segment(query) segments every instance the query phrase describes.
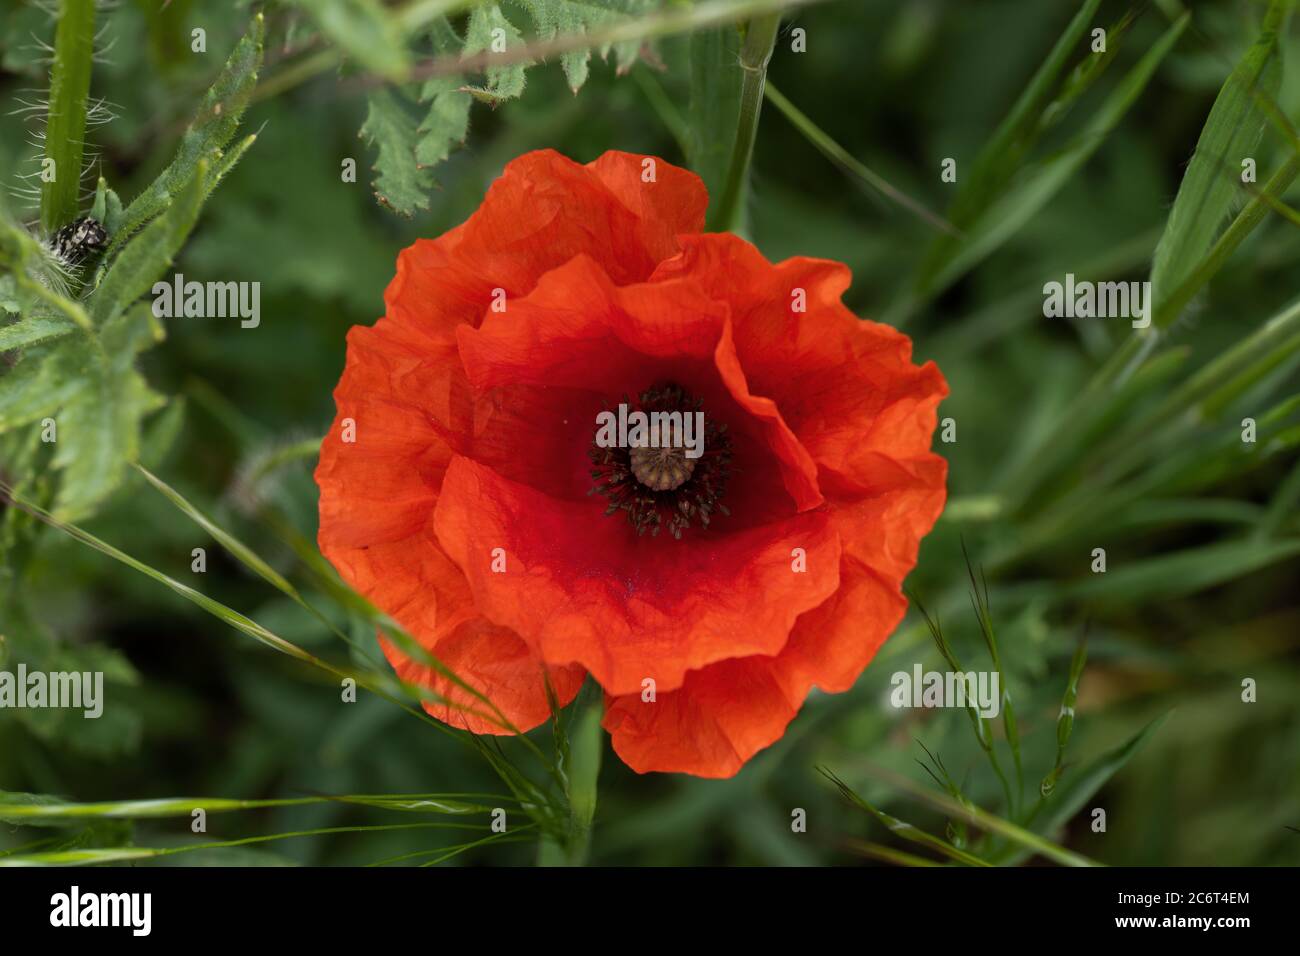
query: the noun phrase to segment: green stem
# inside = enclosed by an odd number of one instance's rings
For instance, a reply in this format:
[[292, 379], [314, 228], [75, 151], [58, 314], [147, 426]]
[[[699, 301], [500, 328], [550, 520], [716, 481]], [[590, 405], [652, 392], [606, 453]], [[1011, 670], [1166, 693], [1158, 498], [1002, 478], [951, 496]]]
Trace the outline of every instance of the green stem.
[[604, 708], [602, 691], [594, 682], [589, 680], [572, 706], [566, 735], [557, 726], [557, 746], [569, 813], [566, 832], [562, 835], [544, 835], [538, 845], [538, 866], [584, 866], [587, 860], [590, 847], [590, 834], [597, 803], [597, 788], [604, 741], [601, 724]]
[[743, 228], [745, 197], [747, 193], [749, 170], [763, 98], [767, 67], [773, 51], [780, 23], [780, 13], [757, 16], [748, 22], [740, 55], [740, 66], [743, 72], [739, 118], [727, 179], [721, 198], [714, 208], [708, 227], [710, 231], [737, 231]]
[[76, 218], [79, 208], [87, 106], [93, 54], [95, 11], [95, 0], [63, 0], [56, 35], [45, 143], [45, 158], [52, 161], [52, 179], [42, 182], [41, 223], [46, 232], [51, 233]]
[[568, 864], [579, 866], [585, 864], [589, 851], [591, 830], [597, 805], [598, 781], [604, 740], [601, 724], [604, 709], [603, 695], [593, 682], [579, 698], [571, 728], [567, 760], [564, 769], [567, 786], [570, 815], [570, 835], [568, 851]]
[[939, 230], [960, 238], [960, 232], [950, 223], [895, 187], [883, 177], [858, 160], [800, 110], [772, 84], [768, 83], [764, 92], [765, 96], [808, 141], [831, 162]]

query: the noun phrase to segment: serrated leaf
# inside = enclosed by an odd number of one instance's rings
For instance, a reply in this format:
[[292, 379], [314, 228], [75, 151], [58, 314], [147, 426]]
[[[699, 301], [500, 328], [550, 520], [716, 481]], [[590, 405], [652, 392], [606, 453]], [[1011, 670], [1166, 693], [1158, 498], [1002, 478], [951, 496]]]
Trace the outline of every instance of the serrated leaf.
[[400, 80], [407, 75], [411, 66], [410, 54], [405, 45], [400, 24], [387, 8], [374, 0], [294, 0], [294, 5], [306, 11], [322, 33], [365, 69], [392, 80]]
[[[612, 22], [619, 18], [623, 5], [616, 2], [601, 3], [594, 0], [520, 0], [535, 22], [540, 40], [549, 40], [559, 35], [566, 36], [585, 33], [590, 29]], [[584, 84], [589, 73], [590, 47], [562, 53], [560, 59], [565, 75], [571, 89], [576, 93]]]
[[434, 166], [447, 158], [454, 147], [464, 142], [467, 137], [472, 96], [464, 90], [459, 78], [437, 77], [425, 83], [421, 99], [430, 103], [430, 108], [417, 130], [418, 139], [415, 149], [415, 160], [420, 167]]
[[[483, 52], [502, 53], [524, 42], [522, 35], [503, 13], [497, 3], [475, 6], [469, 18], [463, 54], [468, 57]], [[524, 91], [527, 63], [511, 63], [498, 66], [489, 66], [486, 70], [486, 86], [471, 88], [477, 96], [492, 102], [516, 98]]]
[[[218, 160], [217, 152], [225, 147], [233, 137], [256, 84], [262, 60], [265, 28], [263, 17], [259, 12], [254, 18], [247, 33], [237, 44], [217, 79], [207, 92], [202, 105], [184, 135], [172, 163], [118, 216], [114, 216], [110, 198], [109, 221], [113, 238], [110, 254], [138, 228], [165, 208], [169, 198], [193, 180], [196, 168], [201, 161]], [[113, 218], [120, 218], [116, 232], [112, 231]]]
[[359, 134], [369, 143], [378, 147], [378, 156], [373, 168], [379, 175], [372, 183], [379, 201], [408, 218], [416, 210], [428, 209], [427, 191], [432, 187], [432, 175], [417, 162], [416, 147], [419, 136], [417, 124], [405, 99], [395, 89], [381, 88], [368, 95], [368, 114]]
[[27, 351], [20, 363], [0, 377], [0, 433], [54, 415], [64, 403], [74, 397], [80, 386], [79, 377], [82, 370], [94, 361], [93, 346], [88, 340], [81, 337], [47, 345], [41, 345]]
[[[136, 355], [162, 338], [163, 330], [147, 304], [128, 311], [127, 306], [146, 292], [183, 243], [197, 217], [206, 182], [207, 164], [200, 160], [193, 179], [166, 211], [127, 243], [88, 302], [97, 327], [87, 325], [83, 335], [48, 337], [25, 350], [21, 362], [0, 377], [0, 432], [48, 417], [54, 420], [54, 453], [50, 465], [63, 476], [55, 497], [55, 513], [64, 518], [87, 515], [120, 485], [127, 464], [137, 456], [141, 419], [164, 403], [133, 367]], [[0, 251], [5, 259], [25, 256], [26, 240], [6, 224], [0, 222]], [[29, 316], [11, 336], [35, 337], [37, 319]], [[56, 307], [62, 298], [45, 289], [44, 296]], [[61, 314], [58, 321], [73, 324]]]
[[102, 339], [109, 360], [91, 365], [77, 383], [81, 386], [58, 414], [58, 438], [52, 465], [64, 473], [53, 511], [60, 520], [72, 520], [87, 514], [119, 486], [129, 463], [138, 456], [140, 428], [143, 417], [165, 405], [165, 399], [150, 389], [133, 365], [136, 354], [163, 339], [163, 331], [148, 305], [143, 304], [113, 319], [104, 329]]
[[[472, 101], [471, 95], [464, 90], [466, 79], [459, 75], [429, 77], [421, 88], [420, 101], [429, 103], [429, 111], [419, 127], [415, 155], [417, 164], [426, 167], [433, 166], [445, 160], [455, 146], [464, 142], [468, 133], [469, 112]], [[437, 54], [449, 54], [461, 48], [462, 42], [445, 17], [438, 17], [430, 26], [430, 36]]]

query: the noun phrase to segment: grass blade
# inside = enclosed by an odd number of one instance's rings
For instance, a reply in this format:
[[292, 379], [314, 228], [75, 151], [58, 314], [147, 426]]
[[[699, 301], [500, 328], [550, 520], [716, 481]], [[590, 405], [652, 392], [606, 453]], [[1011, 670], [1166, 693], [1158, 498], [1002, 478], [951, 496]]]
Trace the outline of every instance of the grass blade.
[[1277, 35], [1290, 0], [1271, 0], [1259, 36], [1222, 86], [1209, 114], [1167, 220], [1165, 232], [1157, 246], [1151, 273], [1152, 299], [1159, 303], [1169, 290], [1175, 290], [1210, 249], [1239, 194], [1241, 161], [1253, 153], [1270, 119], [1256, 98], [1274, 98], [1280, 86], [1282, 68]]
[[922, 204], [899, 190], [877, 173], [858, 160], [818, 126], [768, 81], [764, 91], [766, 98], [828, 159], [842, 170], [878, 192], [938, 230], [957, 236], [960, 231], [945, 219], [927, 208]]

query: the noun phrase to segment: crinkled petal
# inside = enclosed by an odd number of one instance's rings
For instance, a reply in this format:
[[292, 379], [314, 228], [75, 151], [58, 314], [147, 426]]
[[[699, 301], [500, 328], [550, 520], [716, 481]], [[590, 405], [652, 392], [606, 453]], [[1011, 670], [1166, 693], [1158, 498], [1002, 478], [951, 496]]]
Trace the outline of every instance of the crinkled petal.
[[[349, 335], [348, 365], [334, 395], [339, 415], [324, 440], [315, 479], [321, 490], [319, 546], [346, 582], [404, 627], [423, 647], [480, 692], [494, 688], [494, 701], [511, 723], [525, 730], [545, 720], [549, 712], [541, 661], [519, 637], [486, 621], [475, 606], [465, 577], [441, 549], [431, 525], [439, 490], [452, 453], [433, 425], [428, 408], [438, 404], [445, 375], [417, 333], [384, 319], [374, 328], [354, 328]], [[507, 733], [499, 723], [466, 713], [460, 707], [472, 698], [448, 679], [384, 647], [402, 677], [420, 683], [449, 698], [455, 706], [426, 702], [426, 710], [447, 722], [483, 733]], [[552, 670], [552, 681], [563, 701], [571, 699], [581, 681], [580, 669]]]
[[800, 616], [786, 646], [776, 656], [756, 656], [721, 662], [688, 674], [681, 688], [649, 701], [637, 694], [608, 698], [604, 725], [620, 758], [637, 772], [680, 772], [706, 777], [731, 777], [760, 750], [779, 740], [813, 686], [839, 693], [851, 686], [905, 614], [906, 604], [896, 585], [847, 555], [841, 562], [839, 590], [822, 605]]
[[[510, 305], [505, 312], [490, 314], [479, 328], [462, 327], [458, 333], [460, 352], [470, 383], [480, 390], [500, 389], [508, 401], [508, 388], [523, 386], [586, 390], [612, 404], [624, 394], [638, 392], [664, 380], [674, 381], [702, 400], [706, 415], [726, 424], [732, 434], [736, 472], [746, 475], [742, 488], [749, 501], [731, 509], [749, 525], [777, 510], [808, 510], [822, 503], [814, 464], [771, 401], [752, 394], [732, 343], [728, 306], [704, 295], [695, 281], [670, 281], [615, 287], [595, 260], [582, 255], [545, 276], [531, 295]], [[539, 413], [526, 426], [534, 433], [554, 435], [558, 451], [571, 457], [573, 444], [589, 443], [596, 430], [595, 415], [578, 422], [566, 417], [562, 423]]]
[[435, 514], [435, 527], [442, 546], [468, 577], [476, 605], [489, 619], [515, 630], [550, 664], [582, 663], [612, 695], [639, 692], [648, 678], [665, 691], [682, 685], [686, 672], [726, 658], [777, 652], [783, 647], [799, 614], [823, 603], [838, 587], [840, 546], [828, 515], [817, 510], [730, 534], [698, 534], [686, 548], [672, 539], [639, 537], [626, 521], [607, 518], [599, 501], [563, 501], [506, 480], [485, 467], [458, 456], [449, 466]]
[[436, 341], [447, 338], [459, 324], [477, 325], [500, 294], [508, 301], [529, 294], [543, 275], [577, 256], [591, 256], [616, 285], [645, 281], [660, 261], [678, 252], [677, 236], [702, 230], [707, 196], [698, 176], [657, 159], [654, 180], [643, 181], [641, 157], [611, 151], [585, 167], [551, 150], [539, 150], [513, 159], [489, 189], [483, 203], [465, 223], [434, 240], [418, 240], [398, 256], [397, 274], [384, 295], [389, 319], [419, 328]]

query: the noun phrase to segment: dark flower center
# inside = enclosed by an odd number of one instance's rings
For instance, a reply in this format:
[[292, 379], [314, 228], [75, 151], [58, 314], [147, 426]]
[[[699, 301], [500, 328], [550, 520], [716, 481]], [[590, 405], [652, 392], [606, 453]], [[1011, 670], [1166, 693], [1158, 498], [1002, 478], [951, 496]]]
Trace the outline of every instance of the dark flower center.
[[725, 425], [718, 425], [703, 413], [702, 404], [679, 385], [668, 383], [643, 391], [635, 404], [625, 396], [618, 408], [606, 408], [605, 423], [595, 432], [589, 453], [592, 464], [593, 492], [608, 498], [607, 517], [623, 511], [639, 534], [667, 531], [677, 538], [694, 522], [707, 529], [714, 513], [731, 514], [721, 501], [730, 472], [731, 440]]
[[686, 457], [686, 449], [680, 445], [662, 447], [632, 447], [629, 452], [630, 464], [633, 474], [641, 484], [655, 491], [669, 491], [678, 488], [690, 478], [694, 470], [696, 460]]

